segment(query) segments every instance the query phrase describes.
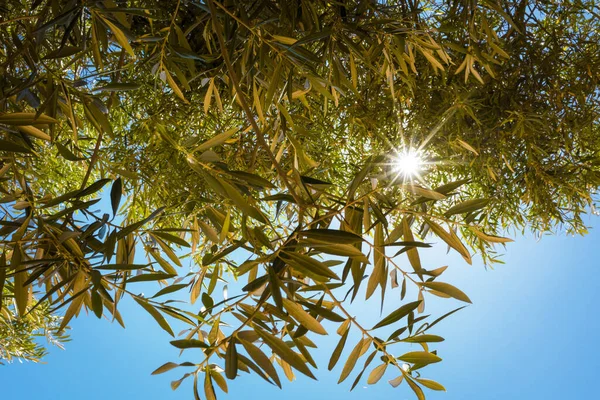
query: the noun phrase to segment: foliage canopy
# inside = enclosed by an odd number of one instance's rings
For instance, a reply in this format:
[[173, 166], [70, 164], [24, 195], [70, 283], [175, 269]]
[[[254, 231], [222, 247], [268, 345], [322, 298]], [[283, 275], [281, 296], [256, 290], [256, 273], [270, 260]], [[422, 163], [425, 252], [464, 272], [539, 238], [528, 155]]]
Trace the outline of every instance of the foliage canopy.
[[[425, 303], [431, 295], [470, 303], [469, 296], [443, 279], [445, 267], [427, 270], [418, 255], [436, 241], [459, 253], [469, 264], [477, 254], [489, 265], [499, 261], [494, 248], [511, 240], [503, 237], [509, 229], [541, 233], [562, 227], [572, 233], [586, 233], [581, 216], [593, 207], [600, 180], [600, 10], [596, 1], [522, 1], [220, 0], [123, 1], [117, 0], [6, 0], [0, 3], [0, 172], [2, 197], [0, 293], [10, 296], [13, 318], [24, 319], [48, 302], [65, 313], [59, 330], [84, 309], [123, 322], [117, 304], [129, 295], [171, 335], [173, 321], [187, 327], [172, 344], [179, 349], [201, 348], [203, 358], [182, 364], [168, 363], [154, 371], [159, 374], [180, 366], [190, 369], [181, 379], [193, 378], [196, 398], [200, 379], [207, 399], [215, 398], [214, 383], [226, 392], [227, 380], [247, 371], [281, 387], [276, 363], [291, 380], [296, 371], [312, 377], [311, 337], [334, 325], [341, 338], [332, 355], [329, 370], [344, 359], [340, 382], [349, 377], [361, 357], [367, 356], [353, 388], [368, 370], [367, 383], [376, 383], [387, 370], [395, 369], [394, 387], [404, 381], [422, 399], [422, 388], [444, 390], [437, 382], [421, 378], [421, 369], [442, 359], [432, 347], [444, 338], [429, 332], [445, 316], [423, 316]], [[406, 302], [371, 328], [361, 325], [346, 307], [354, 299], [399, 292], [404, 301], [408, 286], [414, 286], [416, 298]], [[395, 165], [397, 153], [417, 152], [424, 163], [418, 175], [399, 172]], [[215, 289], [232, 279], [244, 282], [242, 291], [228, 298]], [[140, 282], [159, 283], [162, 288], [152, 297], [134, 294]], [[180, 306], [165, 295], [189, 291], [189, 304]], [[111, 210], [98, 204], [101, 192], [110, 198]], [[420, 343], [422, 351], [406, 351], [406, 343]], [[376, 357], [382, 363], [368, 369]], [[38, 303], [31, 293], [40, 290]]]

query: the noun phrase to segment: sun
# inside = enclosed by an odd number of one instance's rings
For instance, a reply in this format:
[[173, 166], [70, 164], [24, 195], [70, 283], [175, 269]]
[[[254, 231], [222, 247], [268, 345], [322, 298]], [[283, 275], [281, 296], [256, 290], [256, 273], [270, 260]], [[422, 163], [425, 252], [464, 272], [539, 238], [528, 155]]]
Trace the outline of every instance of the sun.
[[417, 151], [412, 149], [408, 149], [403, 151], [396, 154], [392, 161], [392, 167], [394, 171], [400, 175], [405, 178], [418, 177], [423, 167], [424, 161], [422, 155]]

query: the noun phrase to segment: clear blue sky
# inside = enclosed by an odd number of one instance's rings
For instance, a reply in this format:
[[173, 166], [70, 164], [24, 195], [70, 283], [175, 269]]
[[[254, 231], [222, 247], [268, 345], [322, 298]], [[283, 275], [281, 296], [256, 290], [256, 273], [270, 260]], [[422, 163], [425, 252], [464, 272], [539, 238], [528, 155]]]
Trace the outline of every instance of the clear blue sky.
[[[425, 368], [423, 376], [434, 379], [445, 385], [448, 393], [426, 391], [427, 398], [448, 400], [471, 399], [485, 400], [528, 399], [598, 399], [597, 381], [600, 376], [600, 351], [596, 343], [600, 326], [600, 314], [597, 310], [600, 281], [596, 276], [600, 263], [600, 219], [590, 218], [591, 232], [587, 237], [547, 236], [539, 242], [530, 237], [522, 237], [508, 246], [503, 259], [507, 263], [487, 272], [478, 261], [471, 268], [458, 256], [445, 254], [444, 249], [423, 252], [426, 269], [449, 264], [445, 279], [467, 292], [474, 304], [446, 320], [433, 333], [441, 334], [447, 340], [435, 347], [444, 362]], [[73, 323], [72, 340], [65, 351], [52, 348], [45, 364], [16, 364], [0, 367], [1, 399], [77, 400], [192, 399], [191, 382], [187, 381], [176, 391], [170, 391], [169, 382], [183, 375], [183, 368], [158, 376], [151, 376], [150, 372], [167, 361], [196, 361], [200, 355], [189, 350], [179, 359], [177, 350], [169, 345], [169, 337], [137, 306], [125, 301], [121, 309], [128, 329], [84, 314]], [[317, 383], [301, 376], [294, 382], [284, 382], [283, 392], [254, 376], [242, 375], [229, 384], [229, 395], [219, 394], [221, 399], [257, 398], [294, 400], [371, 399], [415, 399], [406, 384], [394, 389], [386, 381], [396, 376], [388, 373], [377, 385], [368, 386], [363, 382], [350, 394], [348, 390], [355, 374], [342, 385], [336, 385], [342, 362], [331, 374], [325, 369], [337, 335], [333, 333], [322, 341], [323, 348], [312, 353], [320, 367]], [[378, 317], [372, 309], [358, 302], [355, 307], [356, 315], [375, 321]], [[452, 308], [455, 303], [428, 304], [427, 312]]]

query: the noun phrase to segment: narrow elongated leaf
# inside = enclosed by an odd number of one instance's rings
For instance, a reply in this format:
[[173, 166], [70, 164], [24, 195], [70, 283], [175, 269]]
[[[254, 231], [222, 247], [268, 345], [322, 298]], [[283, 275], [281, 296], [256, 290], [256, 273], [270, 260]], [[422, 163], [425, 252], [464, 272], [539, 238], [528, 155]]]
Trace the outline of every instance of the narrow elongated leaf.
[[299, 232], [301, 236], [318, 240], [330, 243], [351, 244], [363, 241], [362, 237], [359, 236], [350, 232], [343, 231], [330, 229], [312, 229]]
[[408, 303], [400, 307], [394, 311], [384, 318], [371, 329], [376, 329], [393, 323], [401, 319], [406, 316], [417, 308], [422, 301], [413, 301], [415, 302]]
[[421, 378], [416, 378], [414, 379], [422, 385], [430, 389], [438, 391], [446, 391], [445, 387], [437, 382], [429, 379]]
[[149, 266], [149, 264], [105, 264], [107, 265], [103, 265], [95, 267], [94, 269], [99, 270], [125, 270], [123, 271], [137, 270], [145, 268]]
[[175, 336], [170, 326], [164, 317], [160, 313], [160, 312], [151, 305], [145, 300], [141, 299], [137, 297], [133, 297], [133, 299], [153, 317], [160, 327], [172, 336]]
[[276, 370], [271, 362], [267, 356], [257, 347], [251, 343], [244, 340], [240, 340], [244, 348], [249, 355], [256, 363], [275, 383], [279, 387], [281, 388], [281, 383]]
[[123, 49], [127, 51], [127, 52], [132, 58], [136, 57], [134, 52], [130, 44], [128, 39], [123, 31], [113, 23], [106, 18], [100, 16], [103, 22], [108, 26], [115, 36], [116, 40]]
[[334, 322], [341, 322], [345, 321], [345, 318], [329, 309], [307, 302], [301, 301], [300, 303], [314, 313], [324, 318]]
[[331, 356], [328, 366], [328, 370], [330, 370], [330, 371], [334, 368], [338, 361], [344, 348], [350, 329], [346, 329], [337, 345], [336, 346]]
[[177, 236], [161, 231], [156, 231], [156, 230], [151, 232], [153, 236], [154, 235], [157, 236], [167, 241], [172, 242], [178, 245], [185, 247], [190, 247], [190, 244], [185, 240]]
[[489, 199], [471, 199], [473, 200], [468, 200], [455, 205], [446, 211], [444, 215], [447, 216], [451, 216], [451, 215], [467, 213], [475, 211], [485, 207], [490, 201]]
[[121, 201], [122, 193], [123, 189], [122, 185], [122, 181], [120, 177], [114, 181], [114, 182], [111, 188], [110, 196], [111, 200], [111, 205], [113, 213], [113, 215], [116, 215]]
[[266, 345], [268, 345], [273, 351], [294, 368], [305, 375], [313, 379], [316, 379], [301, 357], [290, 348], [285, 342], [261, 329], [257, 327], [256, 332]]
[[387, 368], [388, 365], [389, 364], [385, 363], [380, 365], [373, 369], [369, 376], [367, 380], [367, 383], [371, 385], [377, 383], [383, 376]]
[[194, 149], [194, 152], [202, 152], [207, 150], [215, 146], [220, 145], [224, 143], [235, 134], [239, 132], [239, 128], [235, 127], [217, 135], [210, 139], [204, 142]]
[[405, 377], [408, 384], [413, 391], [417, 397], [418, 400], [425, 400], [425, 396], [421, 388], [414, 382], [412, 377], [410, 377], [407, 373], [403, 372], [403, 374]]
[[[312, 274], [333, 279], [339, 280], [340, 278], [323, 263], [309, 256], [293, 252], [285, 252], [284, 255], [290, 259], [285, 262], [291, 262], [293, 268], [299, 266], [304, 270], [309, 270]], [[319, 281], [323, 281], [322, 279]]]
[[316, 333], [323, 335], [327, 335], [327, 332], [319, 322], [302, 308], [302, 306], [286, 298], [282, 298], [283, 306], [293, 318], [297, 320], [301, 325], [310, 330]]
[[175, 340], [170, 342], [173, 346], [179, 348], [179, 349], [200, 348], [206, 348], [210, 347], [204, 342], [196, 339], [182, 339], [180, 340]]
[[156, 375], [161, 374], [168, 371], [178, 367], [180, 365], [172, 362], [168, 362], [159, 367], [150, 374], [152, 375]]
[[74, 197], [78, 198], [91, 195], [97, 192], [103, 188], [110, 180], [111, 179], [100, 179], [77, 193]]
[[127, 281], [129, 283], [139, 282], [156, 281], [163, 280], [171, 278], [177, 275], [173, 275], [164, 273], [149, 273], [147, 274], [138, 275], [128, 278]]
[[345, 363], [339, 379], [338, 384], [342, 382], [347, 378], [354, 368], [357, 362], [361, 355], [363, 347], [364, 347], [365, 343], [369, 342], [370, 344], [370, 339], [366, 339], [362, 338], [353, 349]]
[[427, 326], [427, 327], [424, 331], [431, 329], [434, 326], [449, 316], [462, 309], [468, 306], [463, 306], [449, 312], [438, 318], [433, 322]]
[[96, 87], [94, 90], [98, 91], [113, 92], [126, 91], [137, 90], [142, 86], [138, 83], [130, 82], [131, 83], [123, 82], [112, 82], [114, 83], [109, 83], [100, 87]]
[[373, 270], [367, 284], [366, 299], [368, 299], [374, 292], [378, 284], [383, 288], [385, 288], [385, 282], [387, 278], [386, 267], [386, 263], [384, 241], [383, 225], [379, 223], [375, 226], [374, 245], [373, 253], [374, 263]]
[[36, 117], [36, 113], [20, 112], [16, 113], [7, 113], [0, 115], [0, 124], [15, 125], [43, 125], [57, 123], [57, 120], [44, 114], [42, 114]]
[[0, 151], [4, 151], [14, 153], [25, 153], [29, 154], [34, 152], [31, 149], [8, 140], [0, 139]]
[[402, 340], [403, 342], [416, 343], [425, 343], [436, 342], [440, 342], [444, 341], [444, 338], [436, 335], [432, 335], [424, 334], [423, 335], [419, 335], [411, 337], [406, 338]]
[[428, 189], [421, 187], [413, 185], [409, 185], [411, 186], [405, 186], [405, 188], [414, 193], [418, 195], [426, 198], [432, 200], [442, 200], [446, 198], [446, 196], [434, 190]]
[[429, 364], [439, 362], [443, 360], [436, 355], [432, 353], [424, 351], [415, 351], [411, 352], [408, 352], [397, 358], [406, 362], [416, 364]]
[[420, 285], [430, 289], [436, 290], [437, 291], [448, 295], [454, 298], [468, 303], [472, 303], [468, 296], [463, 292], [457, 288], [450, 284], [442, 282], [422, 282], [424, 283], [419, 283]]
[[346, 244], [338, 244], [328, 243], [311, 239], [304, 239], [300, 244], [309, 246], [320, 252], [332, 255], [336, 255], [344, 257], [350, 257], [360, 262], [369, 263], [369, 261], [365, 254], [354, 245]]
[[404, 378], [404, 376], [402, 375], [399, 376], [389, 381], [388, 382], [391, 386], [395, 388], [399, 386], [402, 382]]
[[426, 219], [427, 224], [428, 224], [433, 232], [444, 241], [447, 245], [451, 247], [461, 254], [464, 259], [470, 264], [472, 263], [471, 257], [468, 251], [456, 236], [448, 232], [438, 224], [433, 221]]
[[17, 129], [21, 132], [34, 137], [47, 141], [51, 141], [51, 137], [47, 134], [41, 130], [33, 126], [23, 125], [25, 126], [17, 126], [19, 127]]
[[225, 358], [225, 371], [227, 378], [232, 380], [236, 378], [237, 374], [238, 366], [238, 362], [237, 351], [235, 345], [235, 340], [232, 339], [229, 343], [227, 347]]
[[474, 232], [476, 236], [483, 240], [487, 242], [494, 243], [504, 243], [513, 242], [513, 240], [509, 238], [502, 237], [485, 234], [485, 233], [473, 227], [469, 227], [470, 230]]
[[178, 291], [189, 286], [188, 284], [172, 284], [174, 285], [167, 286], [158, 291], [152, 298], [154, 298]]
[[[422, 268], [420, 259], [419, 254], [416, 248], [410, 247], [407, 251], [407, 255], [410, 263], [414, 271], [418, 273], [420, 272]], [[414, 242], [414, 237], [411, 229], [406, 218], [402, 220], [403, 232], [403, 236], [405, 241], [410, 242]]]

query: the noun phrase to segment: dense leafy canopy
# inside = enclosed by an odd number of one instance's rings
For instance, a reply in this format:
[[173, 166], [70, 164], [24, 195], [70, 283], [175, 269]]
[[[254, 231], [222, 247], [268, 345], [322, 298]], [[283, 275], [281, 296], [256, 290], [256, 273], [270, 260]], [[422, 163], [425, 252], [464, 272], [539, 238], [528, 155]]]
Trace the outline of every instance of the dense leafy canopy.
[[[333, 324], [341, 337], [328, 366], [331, 370], [343, 359], [340, 382], [350, 376], [356, 364], [363, 365], [353, 388], [368, 368], [367, 383], [374, 383], [394, 368], [393, 387], [405, 382], [422, 399], [422, 387], [443, 391], [441, 384], [420, 377], [421, 368], [442, 360], [432, 346], [444, 339], [429, 331], [444, 317], [421, 315], [430, 295], [470, 302], [468, 295], [443, 279], [445, 267], [429, 270], [422, 266], [419, 254], [436, 242], [446, 245], [470, 263], [476, 253], [487, 265], [498, 261], [494, 248], [511, 240], [503, 237], [509, 229], [545, 232], [562, 227], [572, 233], [586, 233], [580, 216], [593, 208], [600, 179], [600, 7], [594, 0], [544, 1], [450, 0], [446, 1], [296, 0], [188, 0], [150, 1], [6, 0], [0, 3], [0, 171], [2, 198], [0, 287], [8, 286], [12, 318], [26, 321], [45, 300], [64, 313], [61, 330], [84, 309], [123, 322], [117, 303], [129, 295], [173, 337], [172, 323], [187, 325], [173, 345], [179, 349], [202, 348], [203, 358], [180, 364], [168, 363], [154, 371], [159, 374], [179, 366], [187, 367], [197, 396], [200, 379], [207, 399], [215, 398], [214, 383], [226, 391], [226, 380], [249, 371], [281, 387], [275, 363], [293, 380], [294, 370], [312, 377], [311, 338]], [[361, 325], [347, 308], [351, 300], [399, 292], [404, 301], [408, 285], [416, 295], [371, 328]], [[422, 157], [419, 173], [399, 170], [395, 164], [398, 153]], [[160, 283], [162, 289], [151, 298], [138, 294], [140, 282]], [[220, 295], [224, 282], [242, 281], [242, 292]], [[189, 291], [189, 305], [172, 302], [167, 295]], [[405, 343], [419, 343], [423, 351], [410, 350]], [[98, 203], [101, 194], [110, 200], [108, 207]], [[376, 356], [382, 364], [369, 370]]]
[[64, 331], [60, 332], [61, 317], [52, 313], [49, 301], [44, 301], [36, 308], [31, 311], [26, 318], [20, 318], [16, 308], [12, 284], [9, 280], [3, 289], [2, 307], [0, 311], [0, 364], [11, 363], [16, 360], [38, 362], [47, 354], [46, 347], [37, 339], [44, 337], [46, 342], [63, 349], [63, 343], [70, 340]]

